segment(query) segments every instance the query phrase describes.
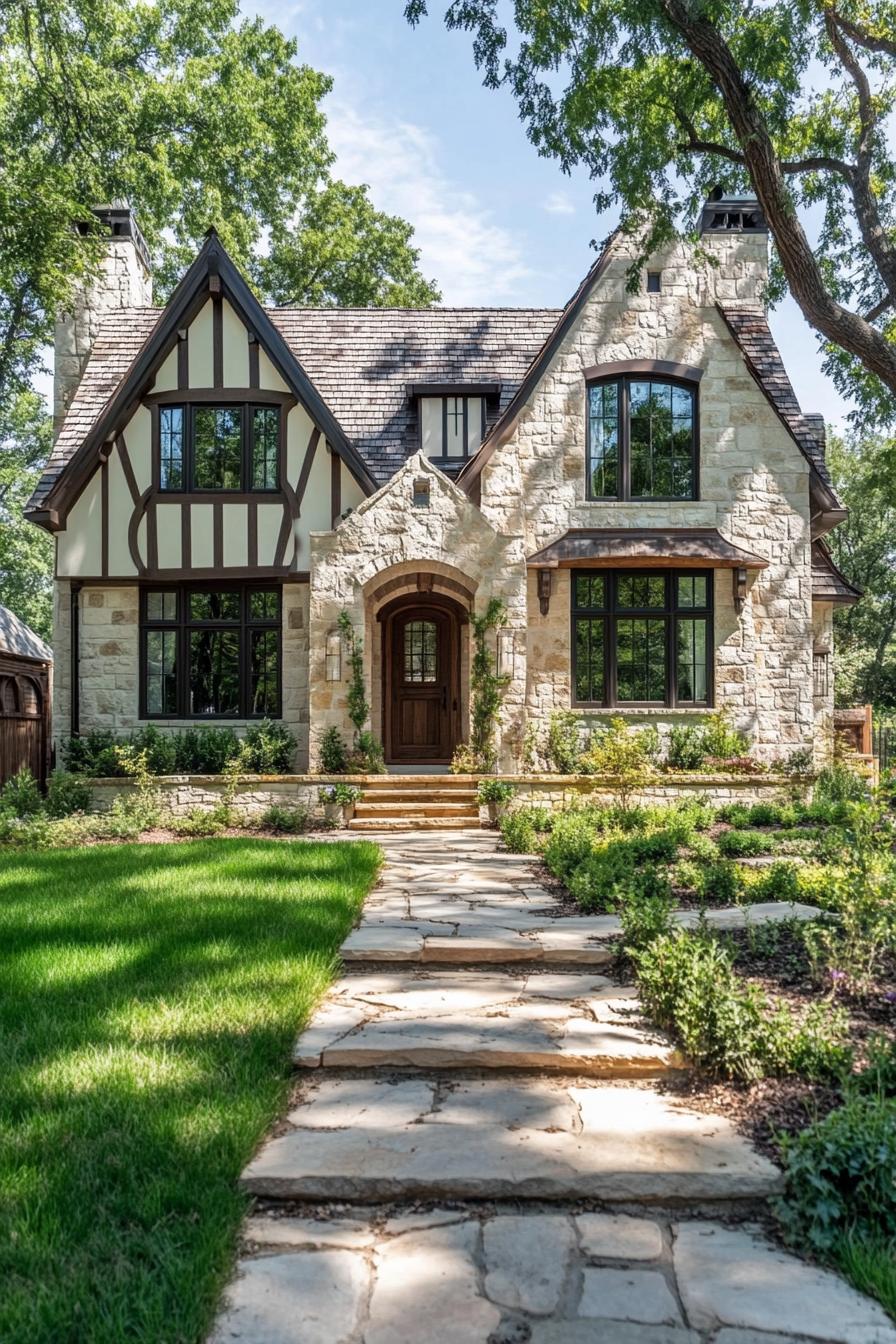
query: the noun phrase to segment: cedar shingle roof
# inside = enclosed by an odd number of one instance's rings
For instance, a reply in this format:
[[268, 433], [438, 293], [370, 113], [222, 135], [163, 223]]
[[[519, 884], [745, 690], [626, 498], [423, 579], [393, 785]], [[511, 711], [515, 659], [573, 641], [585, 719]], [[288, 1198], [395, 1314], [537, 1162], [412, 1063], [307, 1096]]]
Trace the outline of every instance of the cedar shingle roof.
[[38, 635], [8, 608], [0, 605], [0, 652], [50, 663], [53, 659], [52, 651]]
[[753, 305], [731, 306], [719, 304], [719, 310], [744, 356], [751, 373], [792, 434], [804, 454], [827, 486], [832, 485], [825, 460], [825, 430], [823, 416], [802, 412], [766, 318], [764, 310]]
[[863, 596], [863, 591], [848, 581], [836, 566], [828, 548], [821, 539], [813, 543], [811, 550], [811, 580], [813, 601], [850, 605], [855, 604]]

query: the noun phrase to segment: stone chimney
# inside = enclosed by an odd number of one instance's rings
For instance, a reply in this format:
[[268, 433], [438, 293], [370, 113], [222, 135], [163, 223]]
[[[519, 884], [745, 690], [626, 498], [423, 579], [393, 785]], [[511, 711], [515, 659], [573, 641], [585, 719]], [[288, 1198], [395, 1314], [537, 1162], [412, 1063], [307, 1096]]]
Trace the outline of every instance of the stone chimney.
[[[150, 306], [152, 302], [152, 281], [148, 248], [129, 207], [121, 202], [94, 208], [93, 213], [100, 222], [108, 238], [99, 273], [75, 293], [72, 312], [60, 313], [55, 326], [54, 355], [54, 435], [57, 434], [80, 381], [102, 318], [110, 311], [132, 307]], [[87, 235], [88, 225], [78, 225], [80, 233]]]
[[700, 222], [701, 245], [719, 262], [707, 277], [712, 300], [722, 303], [747, 303], [764, 307], [769, 265], [769, 230], [758, 202], [755, 198], [725, 196], [720, 188], [715, 188], [703, 209]]

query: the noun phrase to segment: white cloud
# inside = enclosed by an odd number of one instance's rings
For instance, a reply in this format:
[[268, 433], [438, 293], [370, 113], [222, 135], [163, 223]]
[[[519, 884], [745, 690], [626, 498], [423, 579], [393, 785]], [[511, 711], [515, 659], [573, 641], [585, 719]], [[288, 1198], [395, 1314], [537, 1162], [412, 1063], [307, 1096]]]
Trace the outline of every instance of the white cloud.
[[575, 213], [575, 208], [573, 204], [566, 193], [561, 191], [557, 191], [548, 195], [543, 204], [543, 208], [547, 213], [559, 215], [571, 215]]
[[371, 117], [334, 100], [326, 105], [329, 141], [337, 157], [334, 174], [352, 183], [368, 183], [375, 207], [403, 217], [413, 225], [423, 273], [438, 282], [444, 304], [460, 306], [519, 303], [519, 285], [532, 275], [524, 261], [521, 242], [508, 230], [494, 222], [490, 211], [476, 195], [448, 177], [439, 164], [439, 142], [419, 125], [381, 115]]

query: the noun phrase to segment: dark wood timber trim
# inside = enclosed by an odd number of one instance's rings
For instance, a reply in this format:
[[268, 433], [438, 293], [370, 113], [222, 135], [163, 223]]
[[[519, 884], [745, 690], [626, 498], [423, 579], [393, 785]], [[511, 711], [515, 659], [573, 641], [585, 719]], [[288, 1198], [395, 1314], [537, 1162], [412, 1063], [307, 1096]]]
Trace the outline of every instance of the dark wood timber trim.
[[314, 428], [309, 438], [295, 493], [299, 511], [303, 502], [304, 496], [317, 448], [321, 437], [320, 429]]
[[146, 511], [147, 527], [147, 564], [149, 569], [158, 570], [158, 552], [157, 519], [155, 502], [150, 500]]
[[125, 439], [123, 434], [119, 434], [116, 439], [116, 445], [128, 489], [135, 507], [139, 502], [140, 495]]
[[259, 390], [260, 379], [259, 342], [254, 333], [250, 331], [248, 335], [248, 356], [249, 378], [250, 387], [254, 390]]
[[219, 572], [223, 569], [224, 531], [223, 501], [216, 500], [213, 505], [213, 562], [215, 569]]
[[154, 492], [159, 492], [161, 487], [160, 436], [160, 420], [159, 407], [157, 403], [153, 403], [149, 406], [151, 421], [151, 484]]
[[70, 721], [71, 737], [80, 736], [80, 601], [81, 583], [72, 582], [70, 589], [70, 676], [71, 680], [70, 693]]
[[256, 568], [258, 564], [258, 504], [253, 500], [248, 503], [247, 510], [247, 563], [250, 568]]
[[178, 389], [182, 391], [189, 387], [189, 361], [188, 328], [182, 328], [178, 330], [177, 351], [177, 381]]
[[181, 565], [185, 570], [189, 570], [191, 566], [192, 538], [192, 522], [190, 505], [182, 502], [180, 507], [181, 521]]
[[331, 511], [332, 525], [334, 529], [340, 520], [341, 510], [341, 460], [336, 453], [330, 450], [331, 483]]
[[223, 387], [223, 296], [219, 293], [213, 293], [212, 308], [213, 384], [216, 389]]
[[310, 581], [310, 571], [294, 571], [285, 567], [261, 566], [254, 569], [244, 566], [234, 566], [223, 571], [210, 567], [184, 569], [180, 568], [162, 569], [138, 577], [132, 574], [128, 575], [92, 576], [77, 579], [81, 587], [107, 586], [111, 584], [132, 585], [147, 583], [160, 587], [176, 582], [214, 583], [221, 587], [226, 587], [229, 581], [257, 580], [260, 584], [277, 582], [288, 583], [306, 583]]
[[496, 398], [500, 396], [502, 386], [501, 382], [441, 383], [412, 383], [407, 385], [407, 394], [409, 398], [426, 397], [471, 397]]
[[[146, 512], [147, 505], [152, 495], [152, 487], [148, 487], [140, 497], [135, 506], [128, 524], [128, 545], [131, 558], [137, 570], [137, 574], [142, 577], [146, 573], [147, 567], [140, 555], [138, 541], [139, 526]], [[149, 521], [147, 515], [147, 538], [149, 534]]]
[[109, 474], [108, 459], [104, 459], [101, 464], [100, 473], [101, 519], [101, 569], [104, 576], [108, 575], [109, 565]]
[[690, 366], [669, 361], [645, 359], [630, 359], [632, 360], [612, 361], [584, 369], [583, 377], [586, 381], [605, 380], [641, 373], [693, 383], [699, 383], [706, 371], [695, 366]]
[[225, 404], [280, 405], [290, 408], [297, 404], [297, 399], [293, 393], [249, 387], [228, 387], [216, 386], [212, 388], [192, 388], [185, 390], [169, 390], [156, 393], [149, 392], [141, 399], [146, 406], [173, 404], [179, 405], [200, 404]]
[[284, 491], [280, 489], [252, 492], [233, 491], [222, 489], [215, 491], [197, 491], [193, 492], [173, 491], [159, 491], [159, 502], [178, 504], [184, 503], [205, 504], [223, 503], [236, 504], [247, 504], [251, 502], [270, 503], [283, 502]]

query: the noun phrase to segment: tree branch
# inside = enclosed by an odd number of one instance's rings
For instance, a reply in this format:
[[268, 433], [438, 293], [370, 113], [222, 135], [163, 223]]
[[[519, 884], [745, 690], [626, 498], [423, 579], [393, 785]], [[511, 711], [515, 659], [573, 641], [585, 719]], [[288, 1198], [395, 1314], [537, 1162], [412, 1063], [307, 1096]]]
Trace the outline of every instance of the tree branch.
[[870, 51], [896, 56], [896, 40], [871, 32], [867, 27], [847, 18], [835, 9], [831, 8], [830, 12], [838, 27], [852, 40], [858, 45]]
[[740, 166], [745, 166], [745, 161], [743, 155], [722, 144], [698, 139], [692, 139], [677, 146], [678, 153], [690, 152], [712, 154], [723, 157]]
[[850, 181], [854, 170], [852, 165], [843, 160], [828, 156], [816, 156], [798, 160], [781, 160], [780, 165], [781, 171], [788, 175], [795, 175], [807, 172], [828, 171], [835, 173]]
[[826, 289], [824, 278], [793, 205], [784, 174], [763, 115], [742, 72], [719, 30], [686, 0], [658, 0], [663, 13], [708, 74], [720, 94], [735, 135], [741, 147], [753, 187], [773, 235], [783, 270], [793, 295], [808, 321], [819, 333], [856, 357], [896, 395], [896, 350], [875, 327], [839, 303]]
[[893, 300], [888, 296], [881, 300], [863, 315], [866, 322], [872, 322], [893, 306]]

